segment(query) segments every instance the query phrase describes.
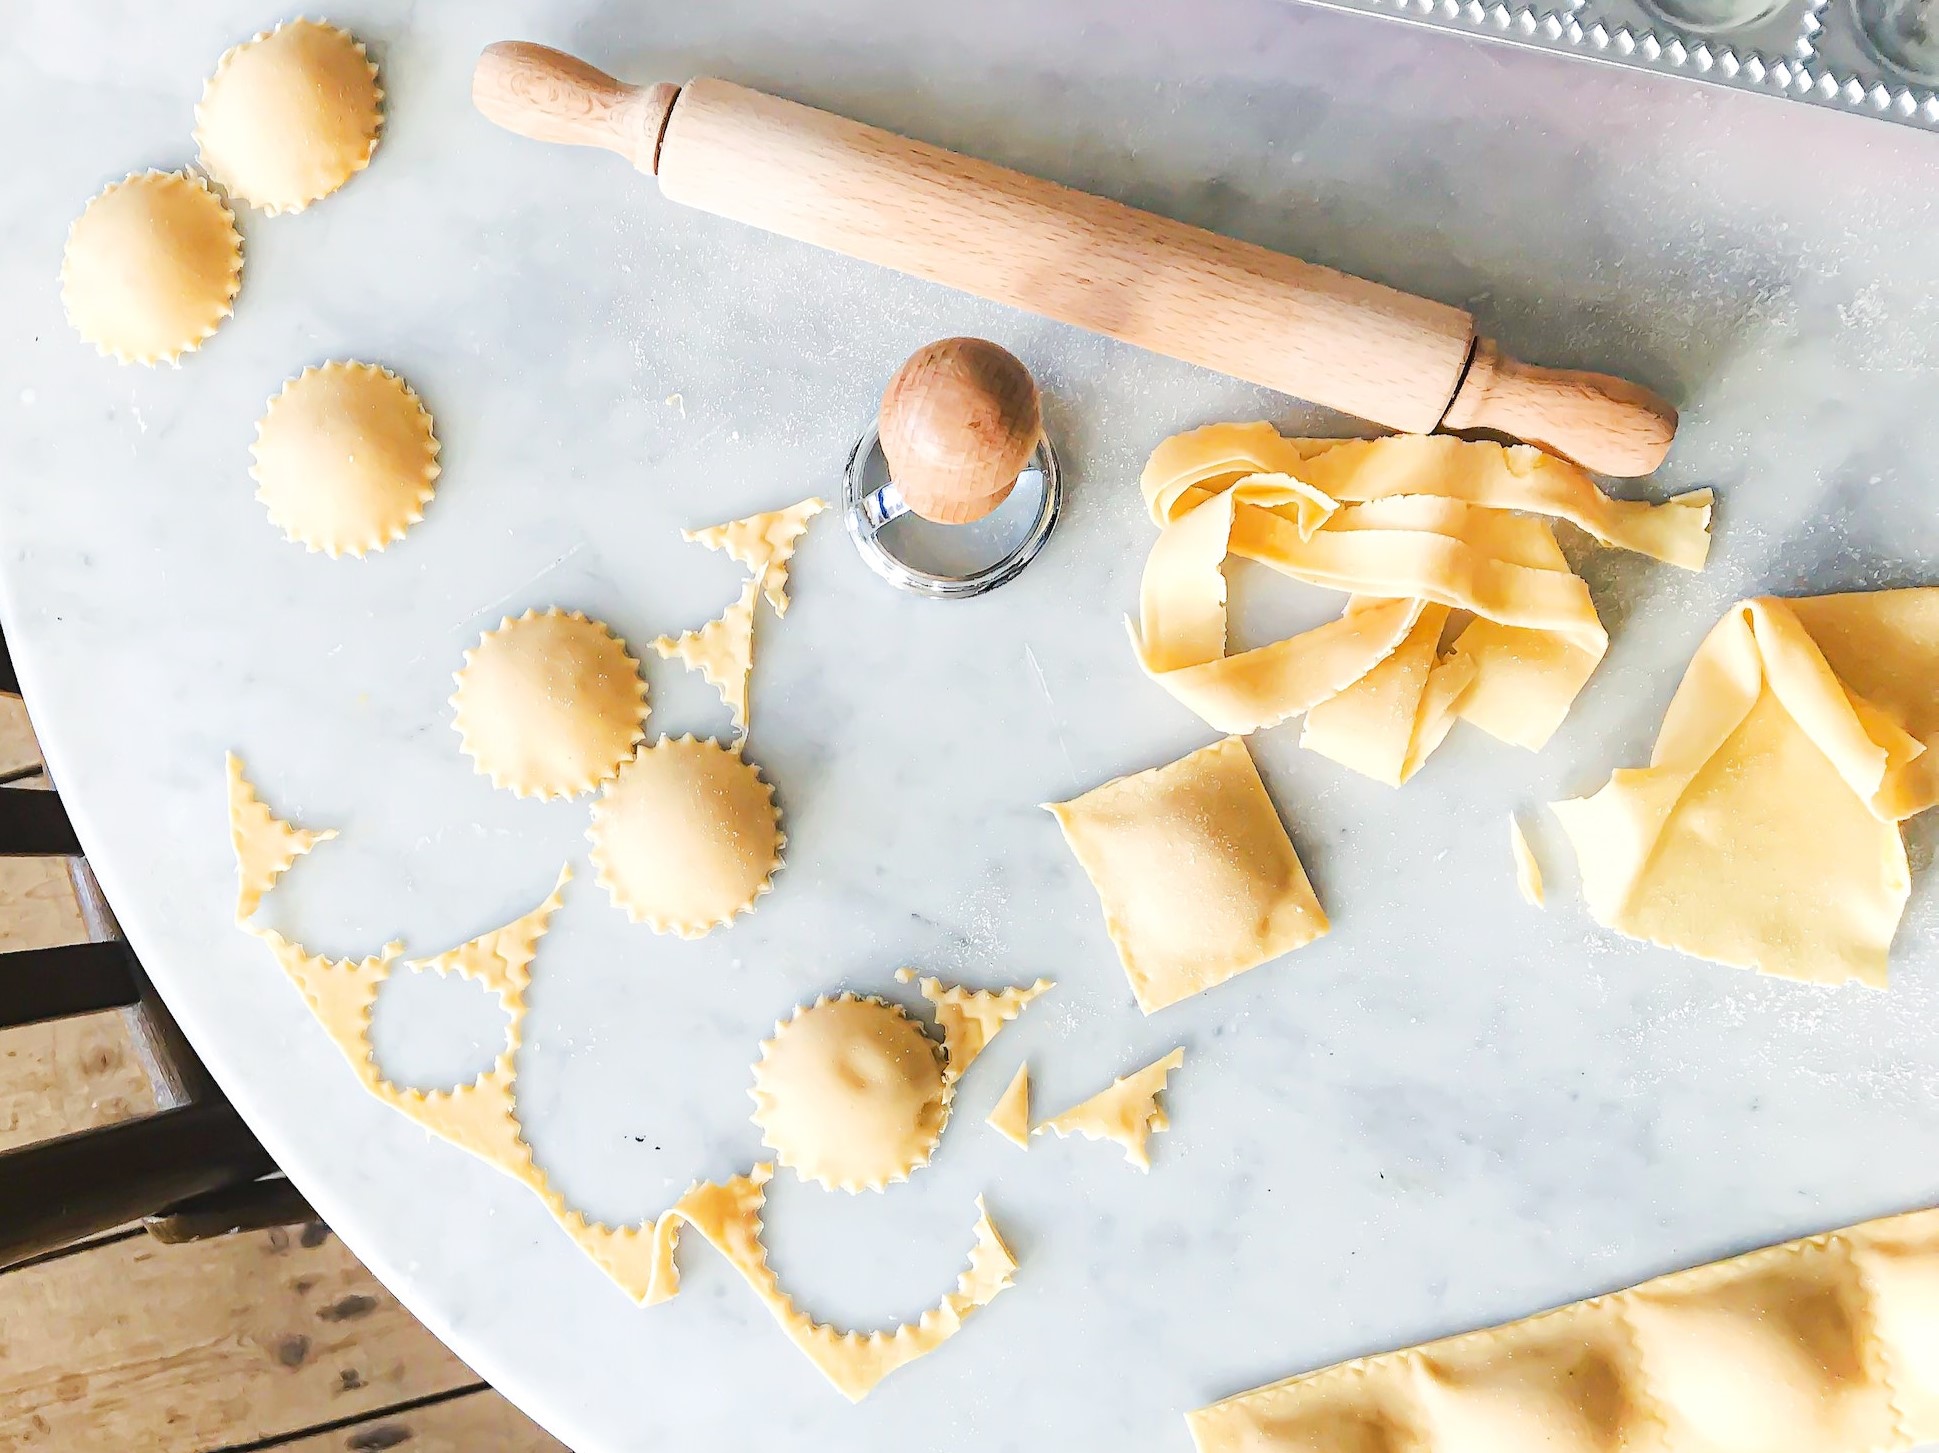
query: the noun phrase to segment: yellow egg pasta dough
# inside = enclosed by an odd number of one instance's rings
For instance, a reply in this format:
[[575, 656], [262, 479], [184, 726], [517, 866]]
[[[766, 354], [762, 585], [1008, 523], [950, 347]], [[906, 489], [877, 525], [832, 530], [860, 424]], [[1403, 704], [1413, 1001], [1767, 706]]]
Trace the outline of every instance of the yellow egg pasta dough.
[[748, 568], [777, 617], [786, 615], [789, 603], [787, 592], [788, 567], [800, 538], [813, 518], [827, 508], [827, 501], [812, 497], [787, 508], [759, 514], [713, 526], [681, 532], [684, 540], [727, 553], [732, 559]]
[[202, 166], [224, 190], [269, 214], [297, 212], [334, 191], [368, 165], [377, 145], [383, 117], [377, 69], [359, 40], [329, 23], [297, 18], [229, 49], [220, 59], [196, 107], [195, 137]]
[[1030, 1087], [1027, 1065], [1020, 1065], [1010, 1083], [986, 1118], [986, 1123], [1019, 1148], [1028, 1149], [1031, 1130], [1030, 1123]]
[[251, 446], [256, 495], [287, 539], [333, 558], [383, 550], [422, 518], [440, 473], [439, 448], [430, 415], [409, 385], [388, 369], [362, 362], [337, 361], [305, 369], [270, 400]]
[[505, 619], [465, 654], [451, 703], [462, 752], [497, 786], [522, 797], [557, 798], [577, 796], [615, 778], [645, 735], [647, 688], [636, 661], [609, 627], [580, 613], [554, 608]]
[[1576, 850], [1588, 909], [1598, 922], [1628, 935], [1718, 962], [1826, 984], [1886, 985], [1888, 951], [1909, 894], [1909, 868], [1900, 823], [1939, 798], [1939, 587], [1791, 599], [1762, 597], [1735, 605], [1703, 641], [1668, 708], [1647, 768], [1618, 770], [1594, 796], [1551, 805]]
[[1048, 806], [1099, 896], [1108, 931], [1141, 1009], [1148, 1015], [1311, 942], [1330, 927], [1243, 740], [1233, 736], [1170, 764], [1115, 780], [1068, 802]]
[[320, 843], [337, 837], [335, 829], [310, 830], [296, 827], [276, 817], [262, 801], [245, 775], [242, 760], [233, 752], [226, 756], [228, 808], [232, 846], [238, 869], [237, 925], [242, 926], [254, 914], [263, 896], [293, 863]]
[[1512, 1323], [1357, 1360], [1256, 1388], [1186, 1415], [1197, 1453], [1615, 1453], [1893, 1453], [1939, 1438], [1939, 1210], [1925, 1210], [1762, 1249]]
[[1168, 1115], [1158, 1102], [1171, 1073], [1183, 1065], [1184, 1051], [1181, 1046], [1148, 1066], [1116, 1079], [1108, 1088], [1034, 1127], [1032, 1134], [1050, 1131], [1062, 1138], [1077, 1134], [1092, 1140], [1111, 1140], [1124, 1147], [1126, 1161], [1141, 1170], [1149, 1172], [1148, 1138], [1171, 1127]]
[[63, 254], [60, 278], [62, 302], [69, 321], [82, 338], [121, 363], [173, 363], [202, 344], [231, 313], [241, 286], [242, 244], [231, 210], [203, 179], [190, 173], [152, 171], [131, 174], [94, 197], [71, 226]]
[[[1406, 782], [1462, 718], [1515, 745], [1537, 749], [1547, 741], [1606, 650], [1607, 638], [1585, 584], [1570, 570], [1553, 536], [1552, 519], [1566, 520], [1599, 540], [1693, 570], [1707, 555], [1711, 496], [1700, 489], [1659, 504], [1610, 499], [1579, 468], [1528, 447], [1415, 435], [1369, 440], [1288, 439], [1259, 424], [1214, 424], [1164, 440], [1146, 465], [1140, 486], [1160, 534], [1146, 563], [1132, 645], [1145, 672], [1213, 728], [1241, 736], [1305, 714], [1302, 745], [1391, 786]], [[1339, 619], [1253, 650], [1228, 651], [1224, 563], [1230, 554], [1254, 560], [1296, 581], [1346, 593]]]
[[644, 745], [619, 771], [594, 802], [588, 834], [597, 880], [617, 907], [655, 932], [700, 938], [752, 909], [758, 897], [770, 891], [786, 843], [772, 787], [740, 750], [689, 736]]
[[948, 1121], [952, 1086], [941, 1047], [903, 1009], [875, 998], [840, 994], [802, 1006], [764, 1042], [754, 1072], [754, 1119], [780, 1163], [824, 1187], [848, 1191], [881, 1190], [928, 1162]]

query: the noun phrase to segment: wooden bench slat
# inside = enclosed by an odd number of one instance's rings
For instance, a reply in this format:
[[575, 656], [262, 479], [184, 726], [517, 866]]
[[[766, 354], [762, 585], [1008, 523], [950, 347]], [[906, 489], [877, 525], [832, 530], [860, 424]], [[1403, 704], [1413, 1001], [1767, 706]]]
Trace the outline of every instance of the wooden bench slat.
[[276, 1453], [388, 1453], [392, 1448], [404, 1453], [572, 1453], [566, 1446], [550, 1436], [495, 1391], [486, 1389], [391, 1416], [380, 1416], [346, 1427], [277, 1445]]
[[275, 1230], [169, 1247], [140, 1236], [0, 1275], [0, 1447], [66, 1453], [188, 1453], [283, 1435], [471, 1385], [479, 1380], [422, 1326], [322, 1227]]

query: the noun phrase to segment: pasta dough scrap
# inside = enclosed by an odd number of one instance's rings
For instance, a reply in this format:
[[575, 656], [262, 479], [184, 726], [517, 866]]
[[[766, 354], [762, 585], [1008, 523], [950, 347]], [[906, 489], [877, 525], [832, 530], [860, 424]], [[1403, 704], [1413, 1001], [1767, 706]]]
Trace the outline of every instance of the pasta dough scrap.
[[948, 1120], [952, 1085], [941, 1048], [901, 1008], [874, 998], [843, 995], [800, 1007], [762, 1044], [751, 1093], [756, 1108], [752, 1119], [781, 1164], [829, 1189], [880, 1191], [928, 1162]]
[[[1406, 782], [1463, 716], [1509, 743], [1536, 749], [1547, 741], [1606, 650], [1607, 638], [1588, 593], [1555, 544], [1550, 518], [1568, 519], [1601, 540], [1695, 570], [1707, 556], [1711, 495], [1701, 489], [1659, 504], [1610, 499], [1578, 468], [1533, 449], [1439, 437], [1344, 440], [1286, 440], [1267, 424], [1219, 424], [1163, 440], [1146, 466], [1140, 485], [1160, 533], [1146, 565], [1132, 643], [1143, 670], [1212, 726], [1240, 736], [1305, 713], [1302, 745], [1393, 786]], [[1260, 648], [1228, 654], [1223, 560], [1236, 553], [1296, 580], [1348, 593], [1340, 619]], [[1445, 649], [1441, 643], [1454, 610], [1475, 616]]]
[[[1400, 786], [1411, 777], [1441, 743], [1454, 722], [1460, 700], [1479, 672], [1473, 658], [1460, 654], [1438, 659], [1439, 642], [1450, 613], [1446, 605], [1425, 604], [1406, 635], [1388, 656], [1334, 696], [1314, 704], [1306, 713], [1300, 744], [1389, 786]], [[1348, 613], [1376, 604], [1356, 596], [1349, 602]]]
[[1939, 1437], [1939, 1236], [1939, 1210], [1925, 1210], [1774, 1246], [1512, 1323], [1281, 1380], [1186, 1415], [1198, 1453], [1395, 1453], [1604, 1453], [1640, 1449], [1663, 1453], [1892, 1453]]
[[1184, 1051], [1181, 1046], [1154, 1063], [1113, 1081], [1112, 1086], [1036, 1126], [1032, 1134], [1050, 1130], [1062, 1139], [1074, 1134], [1093, 1140], [1111, 1140], [1124, 1147], [1127, 1162], [1148, 1173], [1150, 1163], [1147, 1145], [1149, 1135], [1170, 1129], [1169, 1117], [1156, 1098], [1165, 1089], [1170, 1074], [1183, 1064]]
[[371, 1094], [429, 1130], [531, 1188], [544, 1192], [544, 1180], [524, 1139], [515, 1108], [516, 1066], [533, 958], [571, 876], [570, 865], [563, 867], [548, 898], [520, 918], [429, 959], [408, 961], [413, 970], [459, 975], [495, 993], [508, 1017], [504, 1043], [492, 1066], [468, 1084], [430, 1092], [398, 1086], [385, 1078], [376, 1063], [369, 1035], [371, 1011], [402, 950], [396, 941], [362, 961], [334, 960], [309, 952], [271, 929], [257, 932], [304, 997], [312, 1013]]
[[1106, 924], [1140, 1008], [1148, 1015], [1315, 940], [1330, 927], [1243, 740], [1232, 736], [1162, 767], [1117, 779], [1066, 803], [1048, 805], [1102, 902]]
[[689, 1224], [735, 1268], [793, 1342], [843, 1395], [857, 1403], [890, 1373], [937, 1348], [960, 1329], [967, 1317], [1010, 1285], [1017, 1263], [994, 1225], [981, 1196], [969, 1264], [954, 1290], [917, 1320], [886, 1332], [858, 1333], [816, 1323], [796, 1306], [767, 1263], [760, 1216], [771, 1165], [757, 1164], [749, 1175], [695, 1184], [658, 1219], [618, 1230], [589, 1223], [553, 1193], [547, 1197], [561, 1223], [602, 1270], [641, 1305], [655, 1305], [678, 1293], [679, 1276], [675, 1253], [681, 1228]]
[[1509, 822], [1511, 847], [1518, 891], [1528, 904], [1539, 908], [1544, 905], [1545, 897], [1543, 878], [1540, 867], [1519, 820], [1511, 815]]
[[338, 559], [343, 553], [360, 557], [402, 538], [409, 526], [422, 519], [440, 473], [439, 448], [430, 415], [409, 385], [388, 368], [348, 360], [313, 366], [286, 382], [257, 425], [250, 472], [270, 519], [290, 541]]
[[298, 18], [232, 48], [221, 57], [196, 107], [195, 137], [202, 166], [226, 190], [271, 215], [299, 211], [337, 189], [370, 162], [378, 142], [382, 116], [378, 71], [361, 42], [334, 25]]
[[767, 512], [705, 528], [682, 531], [682, 539], [721, 551], [750, 570], [777, 617], [785, 616], [789, 602], [787, 591], [788, 566], [799, 540], [811, 519], [827, 508], [826, 500], [811, 497], [785, 509]]
[[1409, 495], [1435, 496], [1489, 509], [1521, 511], [1567, 520], [1604, 545], [1626, 549], [1687, 570], [1701, 570], [1707, 559], [1713, 496], [1709, 489], [1690, 490], [1661, 504], [1610, 498], [1581, 467], [1529, 445], [1464, 440], [1448, 435], [1402, 435], [1379, 439], [1340, 441], [1309, 456], [1295, 472], [1301, 480], [1335, 501], [1356, 503]]
[[817, 1323], [795, 1305], [769, 1266], [761, 1235], [760, 1212], [771, 1167], [757, 1164], [750, 1175], [719, 1183], [704, 1183], [690, 1190], [661, 1221], [677, 1218], [700, 1233], [739, 1272], [783, 1330], [834, 1387], [852, 1402], [859, 1402], [887, 1375], [932, 1351], [958, 1332], [969, 1316], [1011, 1285], [1017, 1262], [990, 1217], [981, 1196], [976, 1199], [978, 1214], [968, 1265], [954, 1289], [918, 1319], [885, 1332], [859, 1333]]
[[378, 953], [359, 960], [329, 958], [309, 952], [274, 929], [246, 929], [267, 944], [280, 966], [303, 997], [314, 1018], [350, 1064], [360, 1083], [373, 1092], [383, 1080], [372, 1056], [368, 1035], [370, 1011], [403, 946], [398, 940], [386, 944]]
[[698, 670], [718, 692], [731, 713], [735, 727], [744, 734], [748, 728], [748, 698], [751, 673], [755, 608], [761, 584], [760, 576], [749, 578], [740, 597], [719, 617], [696, 630], [674, 637], [662, 636], [649, 643], [663, 659], [678, 659], [688, 670]]
[[959, 1079], [1005, 1024], [1013, 1020], [1034, 1000], [1055, 986], [1051, 980], [1040, 978], [1030, 985], [988, 990], [966, 988], [959, 985], [946, 985], [932, 977], [921, 979], [919, 990], [932, 1006], [944, 1041], [946, 1077], [952, 1084]]
[[238, 872], [237, 924], [242, 927], [258, 908], [262, 897], [300, 856], [338, 835], [334, 829], [313, 830], [298, 828], [276, 817], [264, 803], [244, 774], [244, 764], [233, 751], [226, 756], [228, 807], [231, 841]]
[[429, 959], [409, 962], [412, 968], [444, 975], [455, 974], [495, 993], [508, 1017], [504, 1043], [492, 1066], [471, 1083], [448, 1090], [424, 1091], [379, 1082], [378, 1096], [421, 1125], [536, 1190], [541, 1180], [515, 1108], [516, 1056], [521, 1045], [532, 961], [553, 914], [561, 907], [564, 885], [572, 878], [570, 865], [563, 866], [548, 898], [520, 918]]
[[645, 735], [647, 688], [636, 661], [606, 624], [555, 608], [505, 619], [465, 654], [451, 702], [462, 751], [496, 787], [509, 788], [516, 796], [546, 799], [576, 796], [615, 778]]
[[1018, 1147], [1028, 1149], [1030, 1134], [1030, 1090], [1027, 1063], [1020, 1066], [1003, 1094], [986, 1118], [985, 1122]]
[[597, 880], [617, 907], [656, 932], [697, 939], [752, 909], [756, 900], [770, 890], [786, 844], [772, 787], [743, 756], [739, 743], [729, 748], [688, 735], [642, 747], [594, 801], [588, 833]]
[[[1735, 605], [1699, 647], [1665, 716], [1648, 768], [1618, 770], [1594, 797], [1551, 804], [1577, 852], [1590, 913], [1606, 927], [1713, 961], [1816, 982], [1885, 986], [1889, 946], [1909, 893], [1909, 869], [1899, 822], [1933, 801], [1928, 742], [1939, 715], [1932, 683], [1939, 678], [1939, 588], [1795, 599], [1759, 598]], [[1879, 701], [1861, 695], [1831, 662], [1880, 690]], [[1836, 644], [1828, 656], [1806, 623], [1816, 622]]]
[[61, 295], [68, 321], [85, 341], [122, 363], [173, 363], [208, 339], [232, 310], [241, 285], [242, 243], [231, 211], [203, 179], [188, 173], [152, 171], [131, 174], [94, 197], [70, 228], [61, 263]]

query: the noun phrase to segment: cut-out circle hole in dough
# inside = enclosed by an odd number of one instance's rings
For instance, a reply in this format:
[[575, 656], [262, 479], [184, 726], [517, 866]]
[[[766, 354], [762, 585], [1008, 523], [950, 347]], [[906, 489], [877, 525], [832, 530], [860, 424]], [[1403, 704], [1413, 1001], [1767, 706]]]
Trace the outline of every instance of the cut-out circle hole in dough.
[[82, 338], [122, 363], [173, 363], [207, 339], [231, 312], [241, 284], [242, 244], [231, 211], [202, 178], [187, 173], [151, 171], [129, 175], [94, 197], [70, 229], [62, 259], [61, 292], [67, 318]]
[[802, 1006], [762, 1044], [751, 1093], [757, 1107], [752, 1118], [780, 1163], [822, 1186], [856, 1192], [902, 1181], [930, 1158], [947, 1121], [950, 1097], [942, 1048], [902, 1009], [878, 999], [843, 995]]
[[462, 752], [496, 785], [519, 796], [545, 799], [576, 796], [614, 778], [645, 734], [648, 692], [637, 661], [609, 628], [578, 613], [553, 608], [504, 619], [465, 654], [451, 701]]
[[251, 448], [256, 495], [287, 539], [334, 558], [385, 549], [422, 517], [440, 472], [438, 444], [430, 415], [408, 383], [386, 368], [362, 362], [336, 361], [305, 369], [269, 401]]
[[770, 890], [785, 842], [772, 787], [738, 749], [691, 736], [664, 738], [640, 750], [594, 802], [589, 836], [596, 877], [619, 909], [657, 931], [697, 939], [752, 908], [757, 898]]
[[298, 17], [229, 50], [221, 58], [196, 107], [195, 135], [201, 164], [223, 189], [269, 214], [296, 212], [334, 191], [370, 163], [381, 130], [383, 93], [377, 82], [377, 69], [359, 40], [333, 25]]
[[404, 1090], [447, 1091], [466, 1085], [492, 1069], [506, 1046], [511, 1017], [499, 995], [482, 983], [426, 969], [396, 968], [386, 978], [372, 1007], [369, 1035], [377, 1064], [386, 1080]]

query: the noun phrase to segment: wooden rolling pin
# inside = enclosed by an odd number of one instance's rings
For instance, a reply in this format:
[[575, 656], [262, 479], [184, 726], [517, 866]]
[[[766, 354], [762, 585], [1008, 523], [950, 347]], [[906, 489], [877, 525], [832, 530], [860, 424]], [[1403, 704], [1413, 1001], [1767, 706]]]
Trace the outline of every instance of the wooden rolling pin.
[[1096, 332], [1402, 430], [1486, 429], [1528, 440], [1601, 473], [1631, 477], [1657, 468], [1674, 438], [1676, 414], [1667, 403], [1638, 385], [1600, 374], [1545, 369], [1516, 362], [1476, 333], [1470, 313], [721, 80], [631, 87], [570, 56], [533, 43], [505, 42], [487, 48], [473, 73], [473, 102], [492, 122], [538, 140], [604, 147], [654, 176], [670, 199]]

